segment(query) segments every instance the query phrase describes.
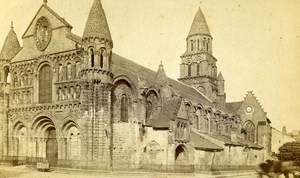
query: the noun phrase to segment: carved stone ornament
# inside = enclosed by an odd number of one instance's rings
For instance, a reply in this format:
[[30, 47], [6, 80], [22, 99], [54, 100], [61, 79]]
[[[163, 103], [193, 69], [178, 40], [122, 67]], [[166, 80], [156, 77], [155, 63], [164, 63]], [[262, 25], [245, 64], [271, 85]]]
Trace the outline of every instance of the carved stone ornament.
[[37, 20], [36, 24], [34, 37], [37, 48], [42, 51], [46, 49], [51, 39], [52, 34], [51, 25], [47, 18], [45, 17], [41, 17]]

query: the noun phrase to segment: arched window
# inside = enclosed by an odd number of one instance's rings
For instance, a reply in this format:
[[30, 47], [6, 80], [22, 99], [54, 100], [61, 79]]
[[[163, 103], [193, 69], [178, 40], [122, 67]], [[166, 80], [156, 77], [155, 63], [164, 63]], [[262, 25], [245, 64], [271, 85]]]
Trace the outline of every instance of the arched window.
[[19, 87], [19, 81], [16, 71], [14, 74], [14, 81], [13, 84], [14, 82], [14, 87]]
[[200, 74], [200, 63], [198, 61], [197, 66], [197, 76], [201, 75]]
[[209, 46], [210, 40], [208, 37], [208, 41], [206, 45], [206, 50], [208, 51], [209, 50]]
[[152, 91], [147, 95], [146, 100], [146, 120], [149, 119], [153, 119], [155, 114], [157, 114], [158, 101], [159, 101], [158, 97], [156, 93], [157, 92]]
[[202, 44], [203, 48], [204, 49], [205, 49], [206, 39], [207, 38], [203, 38]]
[[194, 49], [194, 42], [195, 41], [191, 40], [191, 51], [195, 50]]
[[43, 65], [39, 72], [39, 103], [50, 103], [52, 100], [52, 74], [51, 67], [48, 65]]
[[195, 114], [194, 121], [194, 128], [198, 130], [199, 130], [199, 117], [196, 115]]
[[70, 63], [68, 63], [67, 66], [67, 76], [68, 80], [72, 79], [72, 67]]
[[152, 114], [152, 109], [153, 109], [151, 101], [147, 101], [146, 106], [146, 120], [150, 118]]
[[7, 65], [4, 69], [4, 82], [9, 83], [10, 83], [10, 75], [9, 68]]
[[76, 78], [79, 78], [80, 76], [81, 66], [80, 62], [76, 62], [76, 73], [75, 71], [76, 75]]
[[100, 49], [99, 60], [100, 67], [103, 68], [103, 55], [104, 49]]
[[91, 67], [94, 67], [94, 49], [92, 48], [90, 48], [89, 53], [90, 57]]
[[208, 132], [209, 128], [209, 119], [207, 118], [205, 118], [205, 131]]
[[122, 95], [121, 100], [121, 122], [128, 122], [128, 99], [126, 95]]
[[63, 76], [64, 76], [63, 72], [63, 68], [62, 64], [59, 64], [58, 71], [58, 81], [63, 81]]
[[200, 50], [200, 40], [198, 38], [197, 43], [198, 41], [197, 47], [198, 45], [198, 50]]
[[255, 128], [254, 124], [250, 121], [247, 121], [244, 126], [245, 133], [244, 131], [245, 136], [245, 140], [247, 140], [253, 142], [255, 141]]
[[188, 76], [191, 76], [191, 63], [189, 63], [188, 66]]

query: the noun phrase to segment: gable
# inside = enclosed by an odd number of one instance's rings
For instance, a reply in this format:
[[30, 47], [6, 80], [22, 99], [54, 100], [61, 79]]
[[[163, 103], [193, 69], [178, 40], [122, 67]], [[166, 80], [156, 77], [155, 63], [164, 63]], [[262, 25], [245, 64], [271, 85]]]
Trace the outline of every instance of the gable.
[[34, 35], [35, 31], [35, 25], [38, 19], [43, 16], [47, 18], [50, 21], [52, 30], [53, 29], [57, 29], [58, 28], [65, 27], [72, 28], [72, 26], [62, 18], [49, 7], [48, 6], [44, 4], [45, 5], [42, 5], [35, 16], [26, 30], [22, 37], [23, 39], [31, 36]]
[[188, 115], [184, 101], [182, 99], [180, 106], [178, 110], [177, 117], [181, 118], [182, 119], [188, 119]]
[[41, 6], [41, 7], [36, 14], [24, 34], [22, 38], [23, 40], [23, 44], [22, 48], [16, 56], [12, 60], [13, 63], [37, 58], [42, 55], [47, 54], [61, 53], [62, 52], [76, 50], [76, 44], [81, 42], [78, 36], [71, 33], [72, 27], [62, 18], [49, 7], [45, 4]]
[[248, 120], [250, 120], [254, 122], [254, 123], [258, 123], [260, 121], [266, 121], [267, 117], [261, 105], [252, 91], [248, 92], [238, 112], [238, 113], [241, 117], [243, 121], [244, 122]]

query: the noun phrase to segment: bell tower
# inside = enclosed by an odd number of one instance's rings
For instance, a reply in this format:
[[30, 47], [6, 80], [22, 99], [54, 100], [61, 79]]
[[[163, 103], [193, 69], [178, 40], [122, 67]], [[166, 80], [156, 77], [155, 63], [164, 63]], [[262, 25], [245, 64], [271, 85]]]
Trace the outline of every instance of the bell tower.
[[213, 56], [212, 51], [212, 44], [213, 38], [211, 35], [210, 31], [203, 13], [200, 7], [199, 8], [194, 19], [188, 35], [186, 39], [186, 51], [181, 57], [180, 72], [180, 76], [179, 81], [194, 87], [203, 94], [214, 102], [218, 102], [219, 88], [220, 90], [217, 74], [217, 64], [216, 66], [217, 59]]
[[111, 36], [105, 13], [102, 6], [101, 0], [94, 0], [94, 2], [91, 9], [87, 20], [82, 39], [83, 41], [83, 45], [85, 59], [85, 63], [84, 68], [82, 72], [82, 78], [89, 80], [98, 80], [102, 83], [108, 83], [111, 81], [112, 75], [110, 68], [112, 50], [113, 46], [113, 42]]
[[112, 129], [111, 124], [111, 99], [112, 81], [113, 75], [111, 71], [111, 60], [113, 44], [105, 13], [102, 6], [101, 0], [94, 0], [87, 20], [82, 39], [82, 45], [85, 62], [81, 71], [81, 77], [80, 84], [82, 89], [81, 94], [81, 101], [82, 105], [81, 109], [85, 114], [85, 122], [84, 134], [82, 135], [83, 141], [83, 155], [86, 155], [86, 161], [95, 166], [106, 167], [107, 169], [110, 165], [110, 158], [111, 152], [110, 148], [111, 140], [110, 134]]

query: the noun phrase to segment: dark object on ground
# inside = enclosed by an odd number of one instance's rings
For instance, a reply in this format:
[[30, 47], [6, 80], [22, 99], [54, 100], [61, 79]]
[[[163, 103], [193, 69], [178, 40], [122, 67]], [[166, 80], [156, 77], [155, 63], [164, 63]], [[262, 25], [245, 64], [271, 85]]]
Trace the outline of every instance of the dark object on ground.
[[[282, 174], [286, 177], [284, 178], [289, 178], [289, 174], [295, 174], [295, 172], [300, 171], [300, 161], [281, 161], [267, 160], [264, 162], [259, 164], [259, 167], [257, 171], [259, 176], [259, 178], [262, 178], [264, 174], [270, 178], [277, 178]], [[295, 178], [295, 175], [294, 176]]]

